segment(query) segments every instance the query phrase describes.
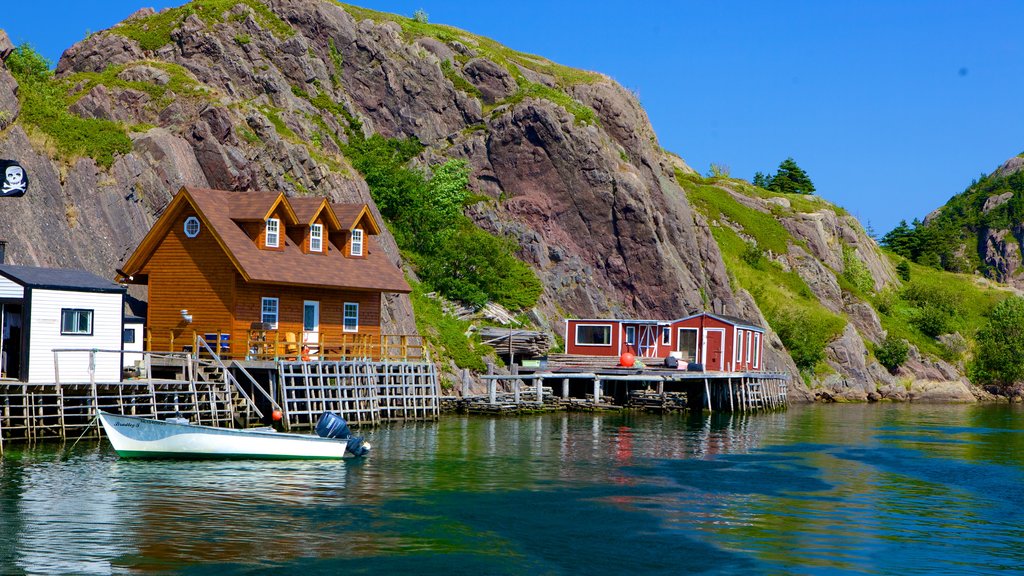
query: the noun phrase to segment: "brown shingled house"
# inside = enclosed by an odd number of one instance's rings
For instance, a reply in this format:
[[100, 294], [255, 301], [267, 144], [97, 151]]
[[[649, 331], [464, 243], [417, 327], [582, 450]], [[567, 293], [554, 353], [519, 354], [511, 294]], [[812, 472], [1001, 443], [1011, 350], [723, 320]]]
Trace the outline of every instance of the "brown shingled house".
[[122, 282], [148, 285], [148, 349], [153, 350], [180, 350], [193, 344], [193, 335], [205, 336], [208, 342], [219, 341], [221, 354], [236, 358], [298, 356], [305, 348], [310, 355], [346, 354], [344, 346], [359, 341], [379, 341], [382, 292], [408, 293], [411, 288], [375, 242], [380, 229], [366, 205], [333, 204], [324, 198], [291, 198], [275, 192], [232, 192], [186, 187], [181, 189], [119, 272]]

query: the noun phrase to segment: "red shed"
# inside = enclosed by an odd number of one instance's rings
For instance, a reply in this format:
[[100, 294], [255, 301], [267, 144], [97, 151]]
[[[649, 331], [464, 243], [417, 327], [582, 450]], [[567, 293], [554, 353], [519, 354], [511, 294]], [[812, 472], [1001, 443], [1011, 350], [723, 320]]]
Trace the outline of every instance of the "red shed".
[[677, 351], [681, 362], [704, 364], [705, 370], [743, 372], [763, 370], [763, 351], [764, 329], [742, 319], [725, 315], [704, 312], [674, 320], [602, 319], [566, 319], [566, 353], [593, 356], [616, 357], [627, 351], [643, 358], [664, 358]]
[[687, 362], [699, 362], [709, 371], [726, 371], [743, 372], [763, 369], [763, 351], [764, 329], [754, 325], [750, 322], [739, 318], [703, 312], [668, 322], [669, 350], [682, 352], [681, 360]]

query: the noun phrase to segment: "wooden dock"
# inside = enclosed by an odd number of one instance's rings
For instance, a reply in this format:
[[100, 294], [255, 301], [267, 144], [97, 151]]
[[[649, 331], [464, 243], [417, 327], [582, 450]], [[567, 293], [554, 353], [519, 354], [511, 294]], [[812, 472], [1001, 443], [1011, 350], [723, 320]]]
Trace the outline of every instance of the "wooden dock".
[[[97, 410], [161, 419], [180, 415], [197, 424], [239, 428], [271, 424], [274, 410], [282, 414], [281, 426], [287, 430], [312, 430], [323, 410], [339, 413], [354, 426], [376, 425], [384, 421], [410, 419], [436, 419], [440, 412], [440, 392], [433, 364], [427, 358], [414, 361], [378, 360], [245, 361], [221, 359], [200, 339], [195, 353], [131, 352], [143, 357], [140, 377], [114, 382], [98, 382], [91, 370], [88, 382], [60, 381], [52, 383], [28, 383], [10, 380], [0, 381], [0, 451], [4, 440], [74, 439], [83, 436], [98, 436]], [[95, 367], [97, 354], [123, 354], [121, 350], [89, 350], [86, 361]], [[61, 353], [74, 352], [83, 359], [82, 350], [55, 350], [55, 365]], [[170, 374], [170, 378], [154, 377], [154, 373]]]
[[457, 407], [469, 412], [502, 413], [554, 409], [616, 409], [627, 407], [661, 411], [686, 409], [745, 413], [783, 409], [787, 406], [788, 374], [772, 372], [693, 372], [656, 368], [638, 368], [598, 367], [591, 369], [560, 367], [553, 371], [548, 370], [500, 375], [492, 374], [481, 376], [488, 386], [487, 394], [470, 394], [467, 378], [463, 381], [462, 399]]

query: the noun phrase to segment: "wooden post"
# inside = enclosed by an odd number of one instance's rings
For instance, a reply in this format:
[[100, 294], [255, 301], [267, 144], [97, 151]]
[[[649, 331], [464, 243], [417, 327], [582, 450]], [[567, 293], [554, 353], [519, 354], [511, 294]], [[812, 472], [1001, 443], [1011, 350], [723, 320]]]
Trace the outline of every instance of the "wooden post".
[[602, 390], [602, 383], [601, 378], [595, 377], [594, 383], [593, 396], [593, 401], [595, 405], [599, 403]]
[[514, 378], [512, 382], [513, 384], [514, 400], [514, 404], [518, 407], [520, 403], [521, 397], [521, 387], [522, 381], [518, 378]]
[[488, 379], [488, 385], [489, 401], [491, 405], [497, 404], [497, 381], [494, 379]]
[[734, 407], [733, 386], [731, 377], [727, 379], [729, 399], [730, 412], [734, 412]]
[[707, 378], [704, 379], [705, 387], [705, 394], [707, 401], [707, 407], [710, 413], [712, 410], [711, 398], [710, 391], [709, 382]]
[[537, 402], [540, 404], [543, 404], [543, 395], [542, 397], [543, 392], [542, 388], [543, 380], [541, 377], [535, 377], [535, 386]]
[[462, 371], [462, 397], [464, 398], [468, 396], [470, 387], [469, 382], [469, 371], [465, 367]]
[[569, 395], [569, 378], [562, 378], [562, 388], [561, 397], [564, 399], [568, 399]]

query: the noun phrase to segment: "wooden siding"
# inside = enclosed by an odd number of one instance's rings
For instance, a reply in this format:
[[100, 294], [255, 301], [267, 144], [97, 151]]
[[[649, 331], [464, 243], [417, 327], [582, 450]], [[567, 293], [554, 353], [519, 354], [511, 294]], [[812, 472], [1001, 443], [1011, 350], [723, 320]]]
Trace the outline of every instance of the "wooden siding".
[[245, 342], [252, 323], [262, 321], [262, 298], [278, 298], [278, 320], [277, 333], [295, 332], [297, 342], [301, 340], [303, 329], [303, 307], [306, 300], [319, 302], [320, 337], [324, 342], [339, 341], [343, 333], [343, 307], [346, 302], [359, 303], [359, 327], [358, 334], [379, 337], [381, 318], [381, 297], [379, 292], [348, 291], [273, 285], [247, 284], [240, 280], [236, 290], [235, 319], [231, 333], [231, 354], [245, 355]]
[[[182, 212], [168, 234], [160, 243], [149, 260], [143, 267], [143, 272], [148, 275], [148, 310], [147, 325], [152, 338], [150, 349], [160, 351], [181, 350], [182, 345], [190, 345], [193, 331], [198, 334], [224, 332], [230, 332], [233, 328], [234, 287], [239, 274], [210, 231], [204, 226], [196, 238], [188, 239], [183, 232], [184, 219], [196, 214], [189, 209]], [[186, 323], [181, 316], [181, 309], [187, 309], [192, 316], [192, 323]]]
[[22, 299], [24, 295], [24, 290], [23, 286], [5, 277], [0, 276], [0, 299]]
[[[615, 320], [602, 321], [598, 320], [567, 320], [566, 353], [593, 356], [604, 356], [615, 357], [619, 355], [619, 344], [622, 331], [619, 321]], [[576, 344], [576, 327], [581, 325], [592, 325], [611, 326], [611, 336], [609, 345], [605, 346], [585, 345]]]
[[[28, 383], [55, 383], [53, 349], [74, 348], [114, 350], [121, 350], [123, 294], [34, 289], [31, 296], [31, 305]], [[60, 382], [89, 382], [89, 352], [60, 353]], [[93, 310], [93, 335], [61, 335], [61, 311], [64, 307]], [[118, 382], [121, 375], [121, 356], [115, 353], [96, 353], [95, 380], [105, 382]]]

